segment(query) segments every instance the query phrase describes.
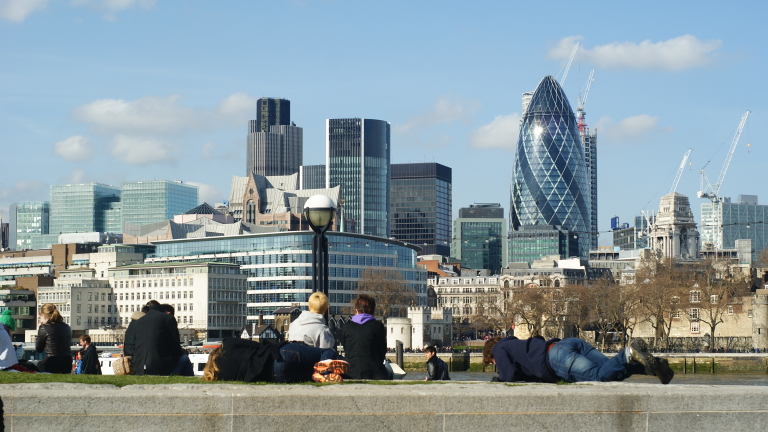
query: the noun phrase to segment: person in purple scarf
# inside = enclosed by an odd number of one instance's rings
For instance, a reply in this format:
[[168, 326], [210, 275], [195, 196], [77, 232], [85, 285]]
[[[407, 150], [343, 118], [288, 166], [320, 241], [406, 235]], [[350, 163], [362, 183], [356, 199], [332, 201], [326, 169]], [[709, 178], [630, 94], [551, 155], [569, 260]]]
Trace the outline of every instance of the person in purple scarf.
[[341, 340], [344, 350], [345, 360], [351, 365], [347, 375], [352, 379], [386, 380], [391, 379], [384, 365], [386, 350], [386, 330], [384, 325], [373, 317], [376, 304], [374, 298], [361, 293], [354, 301], [355, 315], [343, 326]]

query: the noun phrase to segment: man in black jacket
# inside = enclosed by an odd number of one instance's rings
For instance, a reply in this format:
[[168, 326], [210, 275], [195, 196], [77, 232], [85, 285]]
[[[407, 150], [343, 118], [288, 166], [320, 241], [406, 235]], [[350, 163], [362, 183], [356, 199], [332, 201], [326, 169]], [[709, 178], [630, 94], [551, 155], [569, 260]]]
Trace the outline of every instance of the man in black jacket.
[[450, 380], [447, 364], [436, 356], [436, 348], [433, 346], [427, 346], [425, 349], [425, 355], [427, 359], [427, 376], [424, 381], [441, 380]]
[[176, 320], [172, 315], [164, 313], [159, 304], [152, 304], [145, 316], [131, 323], [133, 330], [130, 335], [126, 333], [125, 348], [125, 354], [132, 357], [133, 366], [136, 375], [170, 375], [179, 363], [179, 359], [185, 353], [180, 344], [180, 339]]
[[81, 335], [79, 338], [79, 344], [82, 348], [81, 370], [80, 374], [86, 374], [101, 375], [102, 373], [96, 349], [91, 343], [91, 339], [89, 335]]

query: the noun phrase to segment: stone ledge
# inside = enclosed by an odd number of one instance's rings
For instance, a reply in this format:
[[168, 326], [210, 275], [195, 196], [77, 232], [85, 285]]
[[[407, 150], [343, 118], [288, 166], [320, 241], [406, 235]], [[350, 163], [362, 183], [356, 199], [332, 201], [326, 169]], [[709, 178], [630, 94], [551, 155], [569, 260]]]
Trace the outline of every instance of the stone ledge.
[[442, 431], [491, 430], [537, 430], [598, 431], [605, 430], [658, 431], [761, 430], [768, 421], [768, 386], [721, 386], [612, 383], [588, 383], [568, 385], [453, 382], [444, 384], [382, 385], [356, 384], [319, 386], [305, 385], [203, 385], [185, 384], [123, 387], [61, 383], [0, 385], [6, 431], [94, 430], [123, 431], [221, 430], [242, 432], [247, 430], [288, 431], [319, 430], [341, 431], [416, 430]]

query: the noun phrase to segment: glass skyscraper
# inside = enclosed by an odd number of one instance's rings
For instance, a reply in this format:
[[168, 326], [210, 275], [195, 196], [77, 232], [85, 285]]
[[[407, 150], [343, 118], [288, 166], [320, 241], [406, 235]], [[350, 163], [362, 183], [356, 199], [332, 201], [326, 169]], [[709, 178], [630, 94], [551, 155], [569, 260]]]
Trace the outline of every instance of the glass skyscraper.
[[324, 189], [326, 184], [326, 172], [325, 165], [302, 165], [299, 170], [299, 185], [300, 189]]
[[50, 218], [49, 232], [52, 234], [98, 232], [121, 232], [121, 226], [115, 223], [115, 216], [118, 211], [120, 199], [120, 188], [98, 183], [80, 184], [51, 185]]
[[459, 210], [459, 217], [454, 222], [454, 237], [451, 244], [451, 257], [461, 260], [462, 268], [490, 270], [494, 274], [498, 274], [507, 262], [507, 242], [506, 221], [502, 207], [498, 204], [476, 204]]
[[[198, 195], [198, 187], [178, 181], [143, 181], [138, 182], [122, 182], [121, 189], [122, 222], [137, 225], [143, 225], [172, 219], [176, 215], [182, 214], [198, 206], [199, 202]], [[118, 230], [122, 233], [122, 224]]]
[[303, 129], [292, 123], [290, 119], [290, 101], [286, 99], [262, 98], [257, 101], [257, 119], [249, 122], [247, 141], [246, 176], [252, 173], [264, 176], [283, 175], [288, 175], [298, 172], [303, 160]]
[[713, 201], [701, 203], [701, 244], [704, 249], [727, 249], [736, 247], [736, 240], [751, 239], [755, 257], [768, 246], [768, 205], [759, 205], [757, 195], [739, 195], [737, 200], [734, 204], [729, 197], [718, 197]]
[[450, 251], [452, 207], [452, 169], [437, 163], [416, 163], [414, 164], [392, 164], [390, 185], [391, 203], [390, 211], [391, 227], [391, 236], [398, 240], [414, 244], [422, 248], [422, 254], [437, 254], [449, 257]]
[[37, 201], [35, 202], [19, 202], [11, 204], [9, 208], [10, 217], [9, 224], [9, 248], [15, 250], [32, 249], [32, 237], [48, 234], [50, 210], [49, 203], [44, 201]]
[[341, 225], [345, 231], [381, 237], [389, 237], [390, 229], [389, 211], [390, 207], [390, 123], [380, 120], [354, 118], [326, 120], [326, 188], [341, 186], [342, 207], [341, 212]]
[[591, 194], [589, 174], [575, 116], [568, 100], [561, 87], [553, 77], [547, 76], [539, 83], [522, 118], [512, 179], [510, 227], [517, 231], [521, 226], [540, 225], [559, 226], [577, 236], [579, 241], [579, 256], [587, 259], [591, 241]]

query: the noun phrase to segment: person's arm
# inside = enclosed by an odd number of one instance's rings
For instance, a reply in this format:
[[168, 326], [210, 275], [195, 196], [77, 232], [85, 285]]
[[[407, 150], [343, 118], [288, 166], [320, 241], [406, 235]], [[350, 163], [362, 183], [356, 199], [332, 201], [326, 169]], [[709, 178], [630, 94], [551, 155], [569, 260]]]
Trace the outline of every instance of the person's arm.
[[36, 340], [35, 348], [37, 352], [43, 352], [45, 349], [47, 337], [47, 333], [44, 327], [42, 325], [39, 327], [38, 334]]
[[435, 380], [435, 362], [430, 359], [431, 360], [427, 362], [427, 374], [426, 381], [430, 381]]
[[318, 336], [318, 338], [315, 342], [315, 346], [319, 348], [326, 349], [335, 348], [336, 346], [335, 339], [330, 330], [326, 325], [323, 329]]
[[133, 356], [135, 348], [135, 341], [136, 327], [137, 325], [136, 320], [132, 320], [129, 324], [126, 330], [124, 338], [124, 356]]

